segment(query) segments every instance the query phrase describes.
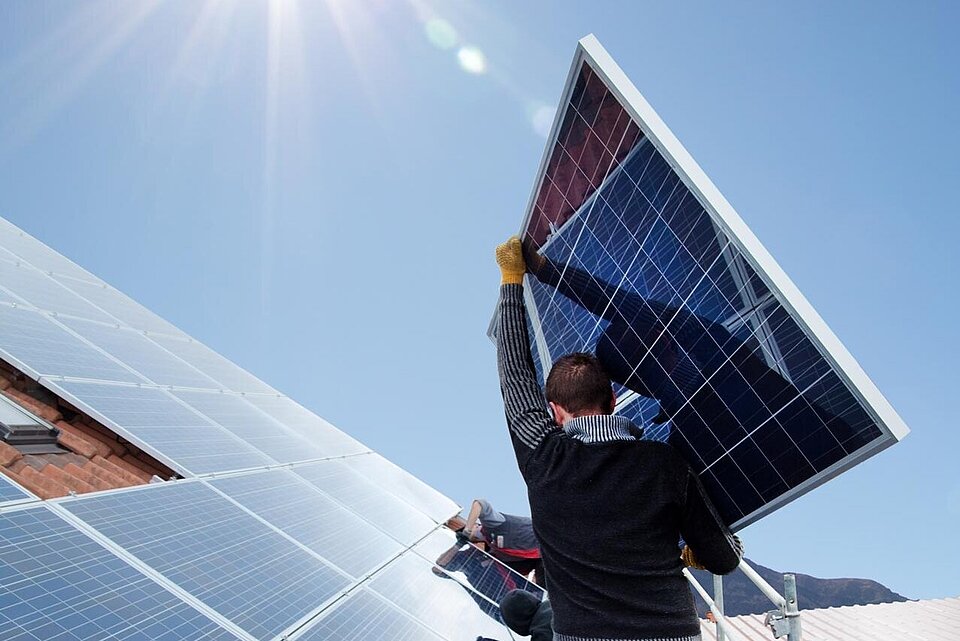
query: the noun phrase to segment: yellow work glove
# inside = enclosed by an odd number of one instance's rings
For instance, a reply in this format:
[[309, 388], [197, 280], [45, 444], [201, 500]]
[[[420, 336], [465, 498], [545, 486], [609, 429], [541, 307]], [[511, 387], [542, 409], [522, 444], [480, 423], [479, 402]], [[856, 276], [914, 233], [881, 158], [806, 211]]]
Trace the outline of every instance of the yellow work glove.
[[684, 565], [691, 568], [701, 570], [707, 569], [699, 563], [690, 547], [685, 544], [680, 557]]
[[522, 284], [523, 278], [526, 271], [526, 265], [523, 256], [521, 242], [515, 235], [499, 246], [495, 250], [496, 261], [500, 269], [502, 278], [501, 284]]

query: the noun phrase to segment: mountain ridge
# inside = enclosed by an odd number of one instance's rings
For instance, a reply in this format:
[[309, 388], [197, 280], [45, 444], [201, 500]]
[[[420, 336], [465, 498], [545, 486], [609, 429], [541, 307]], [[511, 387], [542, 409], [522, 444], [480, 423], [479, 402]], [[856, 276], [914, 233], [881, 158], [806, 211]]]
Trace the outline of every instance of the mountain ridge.
[[[908, 601], [909, 599], [891, 590], [877, 581], [860, 578], [820, 578], [795, 571], [800, 610], [843, 606]], [[746, 576], [740, 569], [723, 578], [724, 614], [731, 616], [750, 614], [760, 614], [776, 608]], [[779, 592], [783, 593], [783, 573], [746, 559], [756, 572]], [[711, 573], [701, 570], [691, 570], [694, 576], [709, 594], [713, 595], [713, 579]], [[701, 599], [695, 597], [698, 614], [705, 617], [707, 607]]]

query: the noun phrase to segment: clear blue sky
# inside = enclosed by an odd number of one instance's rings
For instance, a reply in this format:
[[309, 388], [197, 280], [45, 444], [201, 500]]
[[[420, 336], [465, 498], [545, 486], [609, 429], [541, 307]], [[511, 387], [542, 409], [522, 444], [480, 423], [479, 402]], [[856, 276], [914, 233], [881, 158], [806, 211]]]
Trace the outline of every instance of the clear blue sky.
[[[744, 531], [748, 555], [767, 566], [829, 577], [870, 577], [913, 599], [959, 595], [960, 435], [953, 406], [958, 394], [957, 202], [960, 95], [957, 5], [931, 2], [673, 3], [435, 2], [431, 0], [319, 0], [71, 3], [9, 0], [0, 4], [0, 214], [462, 503], [481, 494], [506, 511], [525, 512], [527, 500], [506, 439], [491, 346], [484, 335], [499, 285], [491, 248], [519, 226], [544, 144], [531, 115], [557, 101], [578, 37], [594, 32], [880, 387], [914, 431], [905, 441]], [[457, 46], [475, 46], [486, 56], [484, 73], [467, 73], [458, 62]], [[434, 28], [435, 43], [426, 37], [425, 20], [443, 18], [456, 33]]]

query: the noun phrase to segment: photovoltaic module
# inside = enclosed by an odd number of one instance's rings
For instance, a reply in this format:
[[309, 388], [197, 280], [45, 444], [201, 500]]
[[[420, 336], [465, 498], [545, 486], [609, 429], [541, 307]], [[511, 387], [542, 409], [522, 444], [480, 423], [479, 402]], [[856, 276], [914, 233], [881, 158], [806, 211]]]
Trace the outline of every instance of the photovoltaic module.
[[902, 438], [907, 428], [864, 373], [595, 38], [580, 40], [520, 233], [528, 265], [525, 290], [534, 354], [541, 381], [555, 359], [574, 351], [595, 352], [616, 385], [618, 411], [644, 429], [644, 438], [667, 441], [679, 449], [700, 477], [726, 522], [737, 530]]

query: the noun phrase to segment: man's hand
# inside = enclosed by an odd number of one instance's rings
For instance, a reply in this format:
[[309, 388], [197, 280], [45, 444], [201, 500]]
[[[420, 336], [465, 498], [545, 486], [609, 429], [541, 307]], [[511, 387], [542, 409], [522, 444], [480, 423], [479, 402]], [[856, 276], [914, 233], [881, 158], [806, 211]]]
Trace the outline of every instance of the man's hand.
[[706, 568], [698, 562], [692, 550], [688, 545], [684, 545], [683, 549], [680, 556], [681, 560], [686, 567], [688, 567], [699, 570], [705, 570]]
[[520, 241], [515, 235], [499, 246], [495, 250], [496, 261], [500, 269], [502, 278], [501, 284], [522, 284], [523, 278], [526, 271], [526, 264], [523, 257], [522, 248]]

